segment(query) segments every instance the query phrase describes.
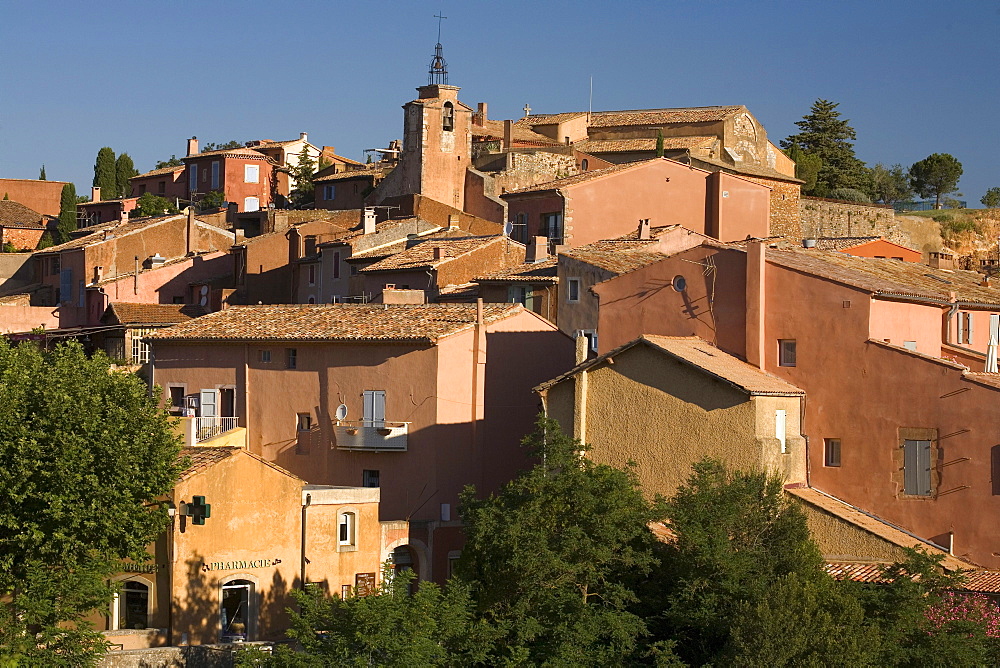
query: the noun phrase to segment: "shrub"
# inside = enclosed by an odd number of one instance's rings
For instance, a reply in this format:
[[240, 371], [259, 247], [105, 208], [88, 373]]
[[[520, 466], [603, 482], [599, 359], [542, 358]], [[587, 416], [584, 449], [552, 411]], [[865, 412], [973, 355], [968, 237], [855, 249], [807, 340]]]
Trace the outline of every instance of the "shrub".
[[830, 191], [829, 198], [862, 203], [871, 203], [871, 199], [866, 194], [859, 190], [852, 188], [837, 188]]

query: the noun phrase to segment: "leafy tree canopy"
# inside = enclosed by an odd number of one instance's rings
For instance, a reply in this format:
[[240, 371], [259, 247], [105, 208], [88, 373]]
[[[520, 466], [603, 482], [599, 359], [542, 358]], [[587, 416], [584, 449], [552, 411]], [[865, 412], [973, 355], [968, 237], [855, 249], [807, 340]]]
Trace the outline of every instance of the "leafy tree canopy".
[[89, 611], [109, 604], [111, 594], [104, 580], [122, 559], [146, 560], [146, 546], [167, 526], [167, 513], [155, 502], [171, 489], [179, 472], [177, 439], [168, 417], [137, 376], [112, 370], [108, 358], [100, 353], [88, 358], [79, 344], [67, 342], [46, 353], [29, 343], [13, 346], [0, 336], [0, 461], [0, 574], [0, 657], [22, 654], [24, 665], [68, 666], [86, 665], [104, 642], [80, 620]]
[[854, 188], [865, 191], [870, 191], [870, 176], [864, 163], [855, 156], [853, 142], [856, 138], [855, 130], [846, 119], [841, 119], [837, 103], [819, 98], [812, 106], [809, 113], [796, 123], [801, 131], [781, 141], [782, 148], [788, 149], [797, 144], [803, 153], [818, 156], [821, 162], [813, 188], [803, 189], [804, 193], [820, 197], [828, 197], [831, 190], [838, 188]]
[[303, 208], [313, 203], [315, 199], [315, 186], [314, 181], [316, 170], [316, 162], [309, 153], [309, 146], [304, 146], [299, 154], [297, 164], [288, 168], [289, 173], [294, 181], [294, 187], [291, 193], [292, 204], [296, 208]]
[[137, 198], [136, 207], [130, 212], [130, 216], [135, 217], [159, 216], [179, 213], [179, 210], [171, 200], [147, 192]]
[[873, 199], [887, 205], [909, 200], [913, 195], [913, 191], [910, 185], [907, 173], [900, 164], [895, 164], [890, 167], [878, 162], [872, 169], [873, 189]]
[[135, 168], [132, 158], [126, 153], [122, 153], [116, 160], [116, 188], [120, 197], [127, 197], [131, 195], [131, 186], [130, 179], [140, 173]]
[[206, 143], [201, 149], [202, 152], [230, 149], [241, 148], [245, 147], [245, 142], [236, 141], [235, 139], [230, 141], [216, 144], [211, 142]]
[[94, 173], [93, 186], [101, 188], [101, 199], [112, 199], [118, 197], [118, 192], [116, 172], [116, 160], [114, 151], [109, 147], [102, 147], [98, 152], [94, 168]]
[[986, 191], [985, 195], [980, 200], [983, 205], [988, 208], [995, 208], [1000, 207], [1000, 187], [992, 187]]
[[940, 209], [942, 196], [955, 191], [963, 171], [961, 163], [951, 155], [935, 153], [922, 160], [915, 163], [909, 168], [909, 180], [914, 191], [921, 197], [935, 197], [935, 208]]
[[226, 202], [225, 197], [223, 192], [219, 191], [211, 191], [202, 197], [198, 202], [198, 209], [204, 211], [221, 207]]
[[171, 155], [170, 159], [165, 161], [159, 161], [155, 164], [154, 169], [160, 169], [168, 167], [183, 166], [183, 161], [175, 156], [177, 155]]

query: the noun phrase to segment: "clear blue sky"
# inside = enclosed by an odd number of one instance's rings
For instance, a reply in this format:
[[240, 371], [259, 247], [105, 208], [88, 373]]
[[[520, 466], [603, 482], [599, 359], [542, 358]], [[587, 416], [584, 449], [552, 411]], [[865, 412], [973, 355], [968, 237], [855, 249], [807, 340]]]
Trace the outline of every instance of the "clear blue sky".
[[49, 179], [74, 181], [81, 193], [89, 192], [95, 156], [102, 145], [130, 154], [141, 172], [173, 154], [184, 155], [187, 137], [208, 141], [294, 138], [305, 130], [314, 144], [335, 146], [340, 154], [363, 160], [362, 151], [401, 137], [401, 106], [425, 80], [438, 28], [434, 14], [444, 9], [443, 42], [452, 84], [461, 86], [464, 103], [488, 102], [490, 118], [519, 118], [525, 102], [537, 113], [586, 110], [592, 75], [594, 110], [745, 104], [764, 125], [774, 143], [796, 130], [794, 125], [818, 97], [836, 101], [857, 132], [856, 154], [865, 162], [908, 165], [935, 152], [949, 152], [965, 165], [960, 190], [973, 207], [988, 187], [1000, 186], [1000, 2], [869, 1], [865, 2], [769, 1], [550, 2], [282, 1], [68, 2], [7, 0], [0, 23], [0, 61], [3, 65], [0, 113], [0, 177], [36, 178], [43, 162]]

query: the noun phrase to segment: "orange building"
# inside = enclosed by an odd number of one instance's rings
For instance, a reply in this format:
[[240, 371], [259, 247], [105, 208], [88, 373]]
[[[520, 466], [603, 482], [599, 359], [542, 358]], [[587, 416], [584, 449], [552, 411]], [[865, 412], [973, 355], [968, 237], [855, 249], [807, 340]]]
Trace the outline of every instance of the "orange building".
[[996, 479], [1000, 481], [1000, 428], [996, 419], [1000, 374], [983, 370], [995, 367], [995, 343], [1000, 337], [1000, 291], [975, 272], [937, 269], [916, 263], [858, 257], [832, 251], [768, 248], [757, 242], [737, 246], [708, 241], [592, 287], [599, 301], [600, 351], [607, 352], [645, 333], [700, 337], [806, 391], [802, 432], [807, 438], [808, 485], [875, 515], [978, 565], [994, 568], [1000, 565], [1000, 546], [992, 519], [1000, 510]]
[[287, 609], [295, 604], [289, 592], [312, 583], [335, 595], [368, 594], [378, 583], [384, 558], [383, 529], [378, 520], [379, 489], [309, 485], [305, 481], [241, 448], [202, 446], [181, 451], [188, 464], [169, 498], [171, 520], [169, 529], [150, 547], [150, 562], [140, 564], [122, 563], [122, 571], [114, 580], [121, 586], [107, 614], [94, 619], [109, 641], [126, 649], [160, 646], [281, 639], [288, 626]]
[[518, 304], [348, 305], [237, 306], [168, 328], [148, 337], [153, 349], [152, 382], [165, 388], [165, 395], [196, 407], [200, 419], [244, 429], [248, 450], [315, 484], [381, 487], [381, 519], [411, 521], [408, 554], [421, 578], [444, 579], [462, 543], [461, 522], [457, 514], [458, 495], [465, 485], [473, 483], [480, 492], [493, 491], [529, 464], [518, 443], [530, 431], [539, 407], [531, 387], [572, 365], [572, 342], [549, 322]]

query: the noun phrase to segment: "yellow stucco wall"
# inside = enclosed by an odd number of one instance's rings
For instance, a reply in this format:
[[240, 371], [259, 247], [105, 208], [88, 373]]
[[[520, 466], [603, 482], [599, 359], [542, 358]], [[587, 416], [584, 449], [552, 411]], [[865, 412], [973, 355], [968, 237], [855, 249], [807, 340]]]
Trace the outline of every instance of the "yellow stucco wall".
[[802, 502], [801, 507], [805, 513], [811, 534], [826, 559], [832, 561], [880, 561], [891, 562], [903, 559], [905, 555], [901, 547], [854, 525], [823, 510]]

